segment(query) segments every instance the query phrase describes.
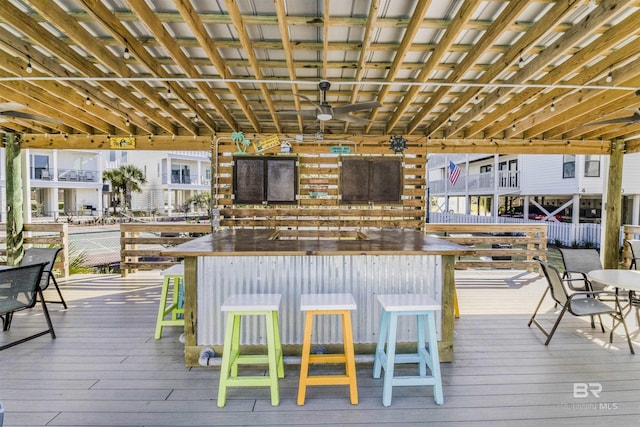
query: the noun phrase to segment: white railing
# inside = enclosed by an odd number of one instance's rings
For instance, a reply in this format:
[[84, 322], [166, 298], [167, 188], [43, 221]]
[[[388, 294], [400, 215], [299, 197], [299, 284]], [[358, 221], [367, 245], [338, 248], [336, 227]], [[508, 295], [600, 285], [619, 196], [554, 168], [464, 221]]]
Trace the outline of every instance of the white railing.
[[[593, 223], [581, 223], [577, 224], [561, 222], [545, 221], [548, 225], [547, 234], [547, 239], [551, 244], [555, 244], [559, 243], [565, 246], [572, 246], [575, 244], [582, 246], [591, 246], [599, 248], [601, 243], [601, 225]], [[429, 212], [429, 223], [534, 223], [539, 223], [544, 221], [529, 220], [521, 218], [503, 217], [495, 218], [491, 216], [470, 215], [451, 213]]]
[[452, 187], [447, 179], [433, 180], [429, 180], [429, 189], [432, 196], [444, 193], [447, 187], [450, 193], [458, 193], [467, 191], [472, 192], [484, 191], [490, 193], [494, 191], [495, 184], [494, 180], [498, 180], [498, 192], [508, 192], [520, 190], [520, 182], [519, 171], [499, 171], [497, 176], [492, 172], [487, 172], [476, 174], [463, 174]]

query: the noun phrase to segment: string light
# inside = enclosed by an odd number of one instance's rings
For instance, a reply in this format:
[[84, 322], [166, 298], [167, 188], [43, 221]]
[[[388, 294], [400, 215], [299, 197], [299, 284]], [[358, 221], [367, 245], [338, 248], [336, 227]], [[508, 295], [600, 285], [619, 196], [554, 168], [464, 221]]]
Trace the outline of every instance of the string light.
[[521, 56], [518, 62], [518, 66], [521, 70], [524, 66], [524, 60]]
[[447, 126], [451, 126], [452, 125], [452, 121], [450, 118], [447, 123]]
[[87, 96], [85, 102], [86, 105], [90, 105], [91, 104], [91, 100], [90, 97]]
[[126, 45], [123, 53], [123, 58], [126, 59], [130, 59], [130, 54], [129, 50], [127, 46]]
[[608, 83], [612, 82], [613, 78], [611, 70], [607, 75], [605, 79], [606, 82]]
[[26, 72], [30, 74], [33, 70], [30, 60], [30, 56], [27, 56], [27, 61]]
[[555, 112], [555, 102], [554, 104], [555, 97], [552, 101], [552, 102], [550, 106], [550, 110], [551, 112]]
[[511, 129], [514, 133], [516, 130], [516, 125], [517, 124], [513, 123]]
[[127, 127], [131, 125], [129, 124], [131, 124], [129, 119], [127, 115], [126, 121], [125, 123]]

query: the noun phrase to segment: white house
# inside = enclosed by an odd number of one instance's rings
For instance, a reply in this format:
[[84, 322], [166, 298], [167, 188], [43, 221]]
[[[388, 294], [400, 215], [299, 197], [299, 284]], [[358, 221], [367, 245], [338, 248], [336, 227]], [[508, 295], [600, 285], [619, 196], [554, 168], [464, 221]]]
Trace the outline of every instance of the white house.
[[[601, 219], [602, 202], [608, 168], [608, 157], [595, 155], [432, 155], [428, 157], [430, 212], [450, 212], [491, 216], [505, 215], [518, 216], [555, 221], [588, 222], [597, 222]], [[640, 154], [625, 155], [623, 174], [623, 223], [637, 224], [640, 211]], [[460, 170], [459, 178], [453, 184], [450, 176], [451, 162]]]

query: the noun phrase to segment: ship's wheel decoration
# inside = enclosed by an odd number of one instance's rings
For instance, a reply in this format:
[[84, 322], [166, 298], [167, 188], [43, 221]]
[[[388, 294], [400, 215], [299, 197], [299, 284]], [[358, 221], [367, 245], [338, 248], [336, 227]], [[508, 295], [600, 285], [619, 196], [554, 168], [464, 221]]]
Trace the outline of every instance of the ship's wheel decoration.
[[248, 146], [250, 145], [250, 140], [246, 139], [242, 131], [236, 131], [238, 132], [233, 132], [231, 135], [231, 139], [233, 140], [236, 145], [238, 151], [234, 154], [246, 154]]
[[399, 136], [391, 136], [390, 139], [390, 149], [394, 151], [394, 153], [403, 153], [406, 148], [407, 150], [407, 139], [406, 139], [401, 135]]

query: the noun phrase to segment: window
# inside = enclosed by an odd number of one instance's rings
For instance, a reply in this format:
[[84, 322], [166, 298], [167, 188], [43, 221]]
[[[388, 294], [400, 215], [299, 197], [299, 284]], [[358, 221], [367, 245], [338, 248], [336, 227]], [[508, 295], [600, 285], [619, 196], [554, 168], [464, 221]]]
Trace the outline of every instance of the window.
[[563, 158], [563, 178], [575, 178], [575, 155], [564, 155]]
[[402, 163], [400, 159], [394, 158], [357, 158], [343, 158], [340, 174], [340, 182], [342, 201], [346, 203], [401, 203], [402, 189]]
[[297, 187], [297, 170], [296, 165], [297, 159], [291, 158], [238, 156], [234, 157], [233, 182], [234, 203], [239, 204], [282, 203], [296, 203]]
[[600, 155], [585, 155], [585, 168], [584, 177], [600, 177]]
[[488, 173], [492, 171], [492, 165], [484, 165], [480, 167], [480, 173]]
[[39, 155], [35, 154], [32, 159], [33, 165], [33, 179], [50, 179], [49, 168], [49, 157], [44, 155]]

